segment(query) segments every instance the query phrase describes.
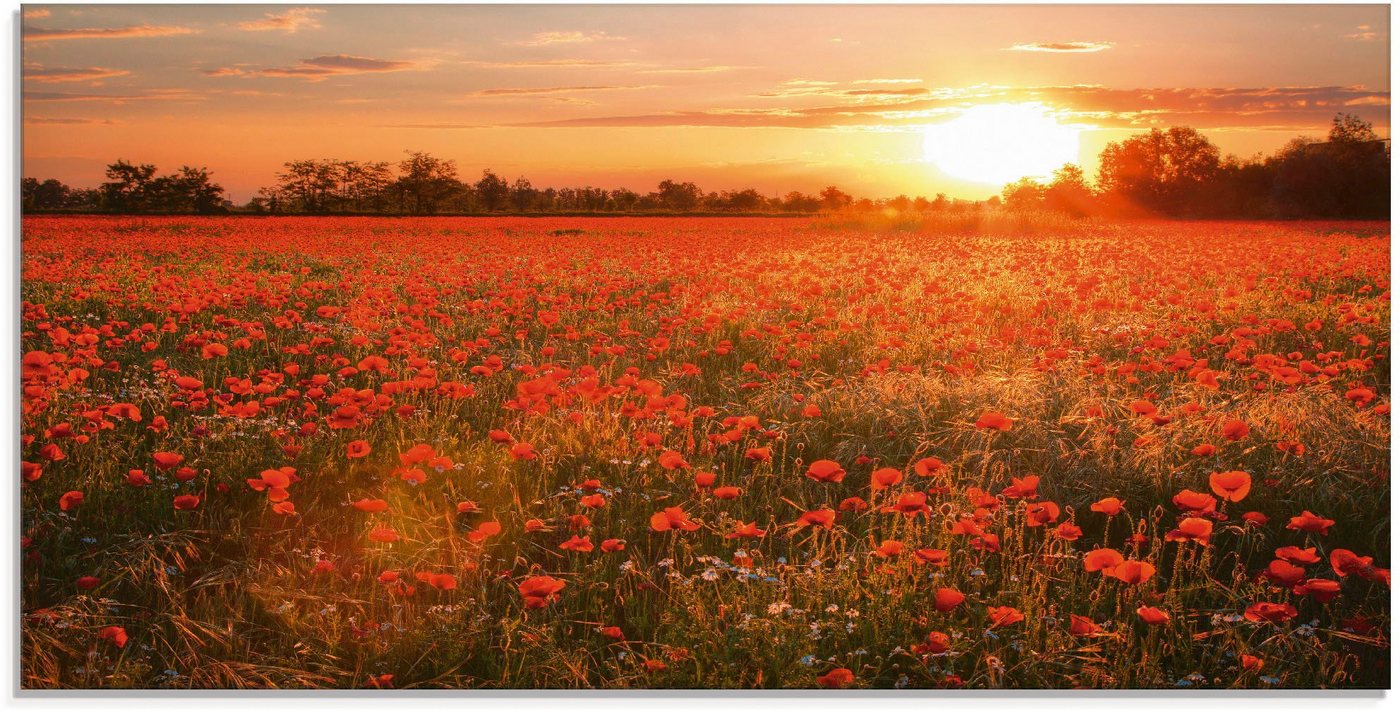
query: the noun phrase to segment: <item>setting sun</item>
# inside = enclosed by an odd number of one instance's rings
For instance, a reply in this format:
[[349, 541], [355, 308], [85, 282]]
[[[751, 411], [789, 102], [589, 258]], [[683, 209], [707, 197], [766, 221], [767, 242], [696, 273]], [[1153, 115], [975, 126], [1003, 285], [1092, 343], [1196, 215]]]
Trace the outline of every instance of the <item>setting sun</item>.
[[1003, 184], [1024, 177], [1047, 177], [1056, 169], [1069, 162], [1076, 162], [1079, 154], [1079, 129], [1057, 122], [1043, 105], [1030, 103], [974, 106], [950, 121], [927, 127], [925, 137], [925, 158], [946, 173], [967, 181], [991, 184]]

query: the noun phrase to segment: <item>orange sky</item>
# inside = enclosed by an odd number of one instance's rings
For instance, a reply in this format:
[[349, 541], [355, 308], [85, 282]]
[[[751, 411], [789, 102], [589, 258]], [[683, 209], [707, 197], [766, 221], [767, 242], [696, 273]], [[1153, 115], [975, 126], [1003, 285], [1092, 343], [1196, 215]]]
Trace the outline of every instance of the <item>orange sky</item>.
[[859, 195], [946, 194], [981, 198], [1000, 189], [947, 176], [924, 159], [924, 130], [978, 104], [1036, 102], [1049, 106], [1061, 122], [1082, 125], [1080, 159], [1090, 169], [1103, 144], [1154, 126], [1185, 124], [1201, 128], [1229, 153], [1271, 152], [1297, 134], [1322, 135], [1336, 111], [1356, 112], [1389, 136], [1388, 5], [1266, 6], [372, 6], [139, 6], [25, 5], [23, 12], [23, 175], [95, 186], [105, 164], [119, 157], [174, 169], [182, 163], [207, 166], [240, 203], [272, 181], [282, 162], [305, 157], [396, 161], [407, 148], [455, 159], [464, 178], [489, 167], [508, 178], [525, 175], [537, 186], [587, 185], [649, 189], [662, 177], [692, 180], [709, 190], [754, 186], [767, 193], [816, 190], [833, 183]]

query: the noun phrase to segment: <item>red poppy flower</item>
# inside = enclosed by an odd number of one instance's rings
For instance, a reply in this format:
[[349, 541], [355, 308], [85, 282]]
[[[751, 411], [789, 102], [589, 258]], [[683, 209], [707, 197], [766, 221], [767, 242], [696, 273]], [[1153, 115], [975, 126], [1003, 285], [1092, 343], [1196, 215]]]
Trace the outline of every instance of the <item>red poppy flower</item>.
[[1209, 545], [1211, 535], [1213, 531], [1213, 525], [1211, 521], [1193, 517], [1189, 517], [1179, 521], [1177, 529], [1167, 532], [1164, 538], [1169, 541], [1182, 542], [1194, 541], [1202, 545]]
[[98, 632], [97, 637], [101, 640], [107, 641], [119, 648], [123, 648], [126, 644], [128, 640], [128, 634], [125, 629], [119, 626], [108, 626], [103, 628]]
[[1012, 607], [1006, 606], [988, 607], [988, 618], [992, 623], [990, 627], [993, 629], [1008, 626], [1023, 621], [1025, 618], [1024, 614]]
[[1124, 511], [1123, 505], [1124, 501], [1114, 497], [1106, 497], [1090, 505], [1092, 511], [1101, 513], [1111, 516], [1115, 516]]
[[1248, 607], [1244, 612], [1244, 617], [1248, 620], [1257, 622], [1268, 621], [1274, 623], [1282, 623], [1297, 617], [1298, 611], [1290, 604], [1284, 603], [1258, 602]]
[[699, 529], [700, 524], [692, 521], [681, 507], [667, 507], [663, 511], [653, 514], [650, 519], [650, 526], [653, 531], [664, 532], [673, 530], [694, 531]]
[[1252, 479], [1250, 475], [1243, 471], [1229, 471], [1220, 473], [1212, 473], [1209, 477], [1210, 488], [1216, 495], [1229, 502], [1238, 502], [1244, 499], [1250, 491]]
[[533, 576], [525, 579], [519, 583], [518, 590], [525, 604], [526, 608], [535, 609], [543, 608], [560, 597], [560, 593], [566, 585], [565, 581], [549, 576]]
[[1170, 620], [1170, 615], [1166, 612], [1156, 607], [1144, 606], [1140, 606], [1135, 612], [1144, 623], [1154, 626], [1167, 624]]
[[1102, 627], [1095, 623], [1089, 618], [1073, 614], [1071, 614], [1070, 626], [1069, 629], [1072, 636], [1079, 637], [1084, 637], [1096, 635], [1103, 632]]
[[817, 678], [817, 682], [822, 688], [836, 689], [844, 687], [854, 681], [854, 676], [853, 672], [845, 668], [836, 668]]
[[1328, 529], [1334, 525], [1335, 521], [1315, 515], [1309, 511], [1304, 511], [1299, 515], [1291, 518], [1287, 528], [1290, 529], [1317, 533], [1326, 537]]
[[994, 430], [1003, 432], [1010, 431], [1013, 425], [1013, 421], [1000, 412], [994, 411], [989, 411], [979, 416], [975, 423], [975, 427], [978, 429]]
[[80, 491], [68, 491], [60, 496], [59, 501], [59, 508], [63, 511], [68, 511], [80, 505], [84, 500], [84, 493]]
[[815, 481], [837, 483], [843, 479], [846, 472], [837, 462], [829, 460], [819, 460], [813, 462], [809, 467], [806, 473], [807, 477]]
[[948, 612], [960, 605], [966, 599], [965, 595], [955, 589], [943, 587], [936, 590], [934, 596], [934, 606], [940, 612]]

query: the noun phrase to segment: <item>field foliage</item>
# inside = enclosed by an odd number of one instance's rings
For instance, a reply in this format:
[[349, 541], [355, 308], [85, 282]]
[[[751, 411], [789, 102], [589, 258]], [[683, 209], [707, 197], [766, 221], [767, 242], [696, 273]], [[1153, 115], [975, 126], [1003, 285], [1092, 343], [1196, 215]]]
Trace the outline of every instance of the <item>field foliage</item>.
[[27, 218], [22, 227], [22, 682], [25, 687], [790, 688], [1354, 688], [1389, 686], [1389, 224], [1157, 223], [996, 230], [757, 219]]

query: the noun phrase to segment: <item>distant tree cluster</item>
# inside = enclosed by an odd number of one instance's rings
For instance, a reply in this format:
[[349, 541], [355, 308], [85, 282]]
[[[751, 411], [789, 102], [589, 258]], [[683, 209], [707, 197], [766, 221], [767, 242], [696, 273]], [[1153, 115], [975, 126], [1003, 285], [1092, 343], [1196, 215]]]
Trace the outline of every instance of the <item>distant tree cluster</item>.
[[1000, 200], [1009, 209], [1045, 209], [1080, 215], [1101, 214], [1110, 216], [1151, 215], [1185, 218], [1339, 218], [1384, 219], [1389, 217], [1390, 161], [1388, 141], [1380, 139], [1369, 124], [1350, 114], [1336, 116], [1326, 141], [1298, 137], [1270, 157], [1239, 158], [1225, 155], [1202, 134], [1186, 126], [1152, 130], [1107, 146], [1100, 156], [1097, 184], [1091, 189], [1079, 168], [1068, 164], [1046, 185], [1025, 178], [1004, 188]]
[[274, 186], [263, 188], [248, 204], [234, 208], [206, 169], [185, 166], [170, 175], [157, 176], [155, 166], [118, 161], [106, 167], [107, 182], [97, 189], [74, 189], [56, 180], [23, 179], [22, 198], [24, 211], [103, 211], [119, 213], [215, 213], [234, 211], [267, 214], [345, 214], [712, 213], [791, 213], [891, 211], [902, 213], [960, 211], [988, 204], [1015, 211], [1049, 211], [1079, 217], [1163, 216], [1176, 218], [1389, 219], [1389, 146], [1369, 124], [1350, 114], [1336, 116], [1326, 141], [1298, 137], [1270, 157], [1239, 158], [1225, 155], [1197, 130], [1183, 126], [1148, 131], [1108, 145], [1100, 155], [1097, 180], [1092, 184], [1081, 167], [1068, 163], [1044, 183], [1024, 177], [984, 203], [908, 196], [877, 200], [856, 198], [832, 185], [815, 196], [796, 191], [772, 198], [752, 189], [705, 192], [694, 183], [663, 179], [651, 193], [593, 187], [537, 188], [525, 176], [510, 181], [486, 169], [476, 181], [461, 179], [454, 161], [415, 151], [397, 163], [326, 159], [285, 162]]
[[340, 214], [344, 213], [439, 214], [534, 213], [721, 212], [744, 213], [769, 212], [816, 212], [823, 207], [823, 198], [793, 192], [782, 198], [768, 197], [754, 189], [704, 193], [694, 182], [661, 181], [655, 191], [644, 194], [625, 188], [609, 189], [593, 187], [537, 188], [525, 177], [508, 180], [487, 169], [474, 181], [459, 179], [455, 162], [414, 151], [392, 168], [389, 163], [339, 160], [303, 160], [286, 163], [274, 186], [263, 188], [248, 206], [251, 211], [288, 214]]
[[213, 182], [209, 170], [183, 166], [172, 174], [158, 175], [155, 165], [129, 163], [123, 159], [107, 166], [105, 173], [107, 181], [95, 189], [74, 189], [57, 180], [23, 179], [21, 185], [22, 208], [26, 211], [103, 211], [119, 213], [180, 213], [213, 214], [227, 212], [231, 204], [224, 199], [224, 188]]

